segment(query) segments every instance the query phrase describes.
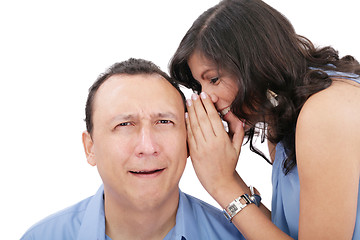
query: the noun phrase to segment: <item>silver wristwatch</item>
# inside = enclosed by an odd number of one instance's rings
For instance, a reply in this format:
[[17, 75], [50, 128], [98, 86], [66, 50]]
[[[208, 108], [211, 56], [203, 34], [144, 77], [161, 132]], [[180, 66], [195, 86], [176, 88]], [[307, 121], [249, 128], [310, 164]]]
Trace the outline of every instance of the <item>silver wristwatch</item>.
[[243, 194], [238, 198], [233, 201], [224, 209], [223, 208], [223, 212], [226, 218], [231, 222], [233, 217], [249, 204], [254, 203], [254, 201], [250, 198], [248, 194]]

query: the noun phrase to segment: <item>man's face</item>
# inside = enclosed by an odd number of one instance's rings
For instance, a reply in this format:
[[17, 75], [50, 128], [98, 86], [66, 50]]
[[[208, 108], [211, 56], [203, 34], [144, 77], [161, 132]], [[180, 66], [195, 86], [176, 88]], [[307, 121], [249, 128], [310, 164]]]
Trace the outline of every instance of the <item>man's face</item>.
[[92, 165], [96, 165], [104, 184], [105, 195], [122, 202], [126, 205], [131, 204], [137, 205], [141, 203], [144, 207], [161, 204], [168, 199], [178, 195], [178, 184], [185, 167], [187, 157], [186, 130], [184, 119], [184, 108], [181, 96], [173, 86], [158, 74], [148, 75], [131, 75], [121, 74], [112, 76], [101, 85], [96, 94], [93, 105], [93, 132], [92, 137], [84, 132], [83, 139], [88, 161]]

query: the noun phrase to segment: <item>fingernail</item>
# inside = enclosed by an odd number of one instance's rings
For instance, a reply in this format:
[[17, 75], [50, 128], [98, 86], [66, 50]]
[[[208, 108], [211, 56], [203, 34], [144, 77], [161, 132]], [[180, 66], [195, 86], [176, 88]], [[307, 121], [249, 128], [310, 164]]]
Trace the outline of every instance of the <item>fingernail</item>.
[[186, 100], [187, 106], [191, 106], [192, 105], [192, 101], [189, 99]]
[[193, 101], [194, 100], [197, 100], [198, 99], [198, 95], [194, 93], [193, 93], [191, 97]]
[[202, 99], [206, 99], [206, 93], [205, 92], [201, 92], [200, 96], [201, 96]]
[[188, 112], [185, 112], [185, 119], [189, 118], [188, 117]]

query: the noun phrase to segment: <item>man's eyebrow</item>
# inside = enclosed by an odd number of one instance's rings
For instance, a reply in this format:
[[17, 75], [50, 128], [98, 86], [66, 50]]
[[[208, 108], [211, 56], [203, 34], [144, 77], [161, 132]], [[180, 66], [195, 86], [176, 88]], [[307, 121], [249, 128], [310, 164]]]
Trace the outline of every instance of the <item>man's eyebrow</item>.
[[161, 118], [169, 118], [178, 119], [178, 116], [175, 114], [171, 112], [160, 112], [156, 114], [153, 114], [153, 116]]
[[115, 116], [110, 120], [113, 121], [126, 121], [134, 118], [136, 116], [133, 114], [119, 114]]
[[[139, 116], [138, 114], [119, 114], [115, 116], [110, 120], [113, 121], [125, 121], [130, 120], [136, 118], [140, 117]], [[175, 113], [171, 112], [159, 112], [157, 113], [151, 114], [151, 117], [160, 118], [165, 118], [178, 119], [178, 117]]]

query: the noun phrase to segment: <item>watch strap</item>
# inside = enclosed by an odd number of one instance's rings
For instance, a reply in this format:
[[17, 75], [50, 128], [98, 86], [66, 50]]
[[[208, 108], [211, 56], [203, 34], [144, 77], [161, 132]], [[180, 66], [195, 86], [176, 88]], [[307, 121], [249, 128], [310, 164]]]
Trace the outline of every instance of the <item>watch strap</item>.
[[251, 186], [249, 186], [250, 192], [251, 196], [250, 194], [250, 198], [259, 208], [261, 200], [262, 199], [260, 194], [255, 187]]

